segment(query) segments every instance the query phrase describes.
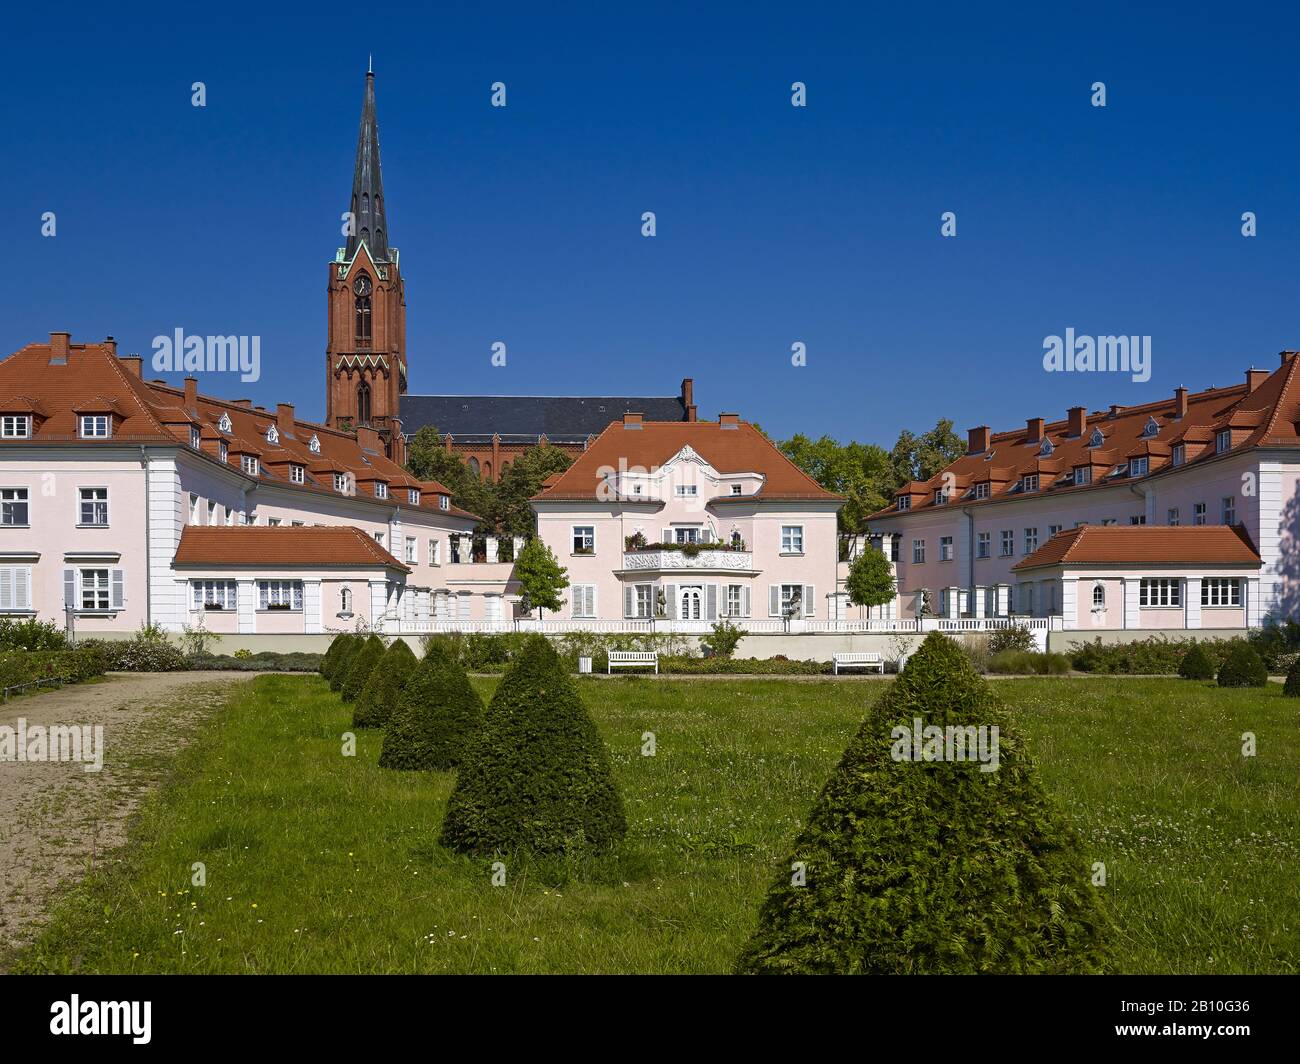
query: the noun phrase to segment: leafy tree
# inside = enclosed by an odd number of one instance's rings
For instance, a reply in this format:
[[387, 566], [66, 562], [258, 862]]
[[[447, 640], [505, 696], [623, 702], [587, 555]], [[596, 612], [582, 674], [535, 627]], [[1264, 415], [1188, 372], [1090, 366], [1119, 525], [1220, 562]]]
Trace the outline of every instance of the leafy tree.
[[377, 635], [371, 634], [360, 646], [351, 658], [347, 666], [346, 675], [339, 690], [343, 699], [348, 702], [355, 702], [359, 697], [375, 667], [386, 652], [383, 642]]
[[493, 528], [496, 520], [497, 503], [494, 485], [474, 475], [457, 455], [443, 447], [441, 438], [434, 426], [423, 426], [413, 437], [408, 447], [406, 469], [416, 479], [437, 481], [450, 490], [453, 504], [480, 517], [482, 527]]
[[458, 851], [481, 855], [522, 851], [544, 854], [603, 851], [626, 834], [626, 821], [604, 743], [576, 688], [549, 642], [539, 635], [530, 640], [498, 686], [480, 730], [470, 742], [448, 801], [441, 836], [442, 844]]
[[846, 497], [846, 502], [839, 515], [840, 532], [852, 533], [866, 527], [866, 517], [886, 506], [894, 488], [894, 473], [888, 453], [878, 445], [853, 442], [842, 444], [825, 434], [817, 440], [798, 434], [778, 445], [782, 452], [821, 486]]
[[569, 455], [560, 448], [544, 444], [526, 449], [502, 474], [496, 486], [497, 504], [495, 511], [498, 531], [503, 535], [531, 536], [536, 527], [535, 515], [529, 502], [530, 498], [538, 493], [544, 480], [552, 474], [564, 472], [572, 464]]
[[918, 437], [906, 429], [901, 433], [890, 455], [896, 478], [895, 487], [900, 487], [909, 481], [928, 480], [965, 453], [967, 444], [953, 431], [952, 419], [940, 419], [934, 428]]
[[521, 586], [522, 592], [532, 607], [538, 609], [539, 619], [543, 610], [558, 611], [564, 604], [558, 593], [569, 586], [566, 569], [559, 564], [549, 546], [535, 538], [528, 542], [515, 560], [514, 574]]
[[387, 725], [379, 762], [380, 767], [401, 770], [443, 770], [455, 767], [461, 760], [471, 738], [481, 726], [485, 708], [464, 670], [456, 663], [446, 641], [431, 640], [424, 657], [409, 675]]
[[869, 548], [860, 552], [850, 565], [846, 585], [851, 605], [871, 607], [885, 605], [895, 598], [895, 580], [889, 560], [883, 552]]
[[1291, 697], [1300, 697], [1300, 658], [1297, 658], [1296, 662], [1292, 664], [1287, 673], [1283, 689], [1284, 696]]
[[[1095, 973], [1105, 969], [1114, 928], [1089, 877], [1089, 859], [1068, 820], [1046, 795], [1012, 720], [954, 640], [932, 632], [891, 687], [872, 706], [821, 793], [761, 908], [757, 930], [737, 962], [740, 973], [909, 974], [954, 973]], [[912, 732], [919, 717], [923, 729], [998, 727], [995, 771], [983, 771], [992, 760], [915, 760]], [[936, 740], [922, 733], [931, 754]]]
[[358, 728], [373, 727], [382, 727], [388, 722], [409, 675], [418, 664], [416, 657], [404, 640], [397, 638], [388, 648], [372, 671], [359, 696], [353, 710], [353, 726]]

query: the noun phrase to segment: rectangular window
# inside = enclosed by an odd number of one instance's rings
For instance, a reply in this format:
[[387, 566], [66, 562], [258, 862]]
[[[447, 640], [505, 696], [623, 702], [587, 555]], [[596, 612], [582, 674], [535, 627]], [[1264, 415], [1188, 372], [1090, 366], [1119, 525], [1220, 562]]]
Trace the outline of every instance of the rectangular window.
[[192, 582], [192, 610], [223, 611], [232, 611], [237, 609], [237, 585], [235, 581], [223, 580], [198, 580]]
[[1147, 457], [1133, 458], [1130, 463], [1130, 476], [1134, 477], [1145, 476], [1148, 472], [1149, 460]]
[[97, 610], [106, 611], [110, 608], [109, 569], [80, 569], [80, 601], [82, 610]]
[[890, 561], [897, 562], [900, 560], [901, 544], [901, 536], [896, 535], [891, 538], [890, 557]]
[[976, 500], [989, 499], [991, 492], [991, 486], [989, 482], [979, 482], [974, 485], [974, 497]]
[[1037, 526], [1029, 528], [1025, 528], [1023, 534], [1023, 553], [1027, 555], [1033, 553], [1038, 547], [1039, 534]]
[[933, 496], [935, 505], [944, 505], [948, 503], [949, 497], [947, 490], [943, 489], [937, 489]]
[[780, 615], [784, 617], [808, 615], [809, 611], [809, 604], [804, 601], [804, 585], [797, 585], [784, 584], [780, 585], [779, 604]]
[[449, 496], [443, 495], [439, 495], [439, 508], [442, 510], [449, 510], [450, 506], [450, 501]]
[[940, 539], [940, 546], [939, 561], [949, 561], [953, 560], [953, 537], [949, 536], [942, 536]]
[[1038, 474], [1031, 474], [1023, 477], [1021, 481], [1021, 488], [1022, 492], [1037, 492], [1039, 489], [1040, 479]]
[[190, 425], [190, 444], [191, 448], [197, 450], [201, 449], [201, 430], [196, 426]]
[[925, 540], [916, 538], [913, 542], [913, 563], [920, 564], [925, 562], [926, 549]]
[[1239, 607], [1241, 603], [1241, 581], [1234, 578], [1207, 578], [1201, 580], [1201, 606], [1206, 607]]
[[[384, 532], [374, 532], [373, 535], [376, 542], [383, 547], [384, 544]], [[302, 522], [293, 522], [296, 524], [300, 524]]]
[[742, 484], [731, 484], [731, 495], [738, 495], [742, 494]]
[[302, 581], [265, 580], [259, 582], [259, 610], [301, 612], [303, 608]]
[[803, 538], [803, 525], [786, 525], [781, 527], [781, 553], [786, 554], [802, 554], [804, 549]]
[[698, 493], [698, 489], [696, 485], [677, 485], [675, 493], [677, 497], [695, 497]]
[[1231, 526], [1236, 524], [1235, 496], [1223, 497], [1221, 501], [1221, 508], [1222, 524]]
[[0, 438], [15, 439], [29, 438], [31, 434], [31, 418], [27, 415], [4, 415], [0, 420]]
[[110, 434], [111, 418], [107, 415], [82, 415], [80, 419], [80, 433], [83, 438], [107, 438]]
[[31, 611], [31, 568], [26, 566], [0, 568], [0, 612]]
[[219, 441], [218, 447], [219, 453], [219, 459], [222, 464], [227, 463], [229, 454], [228, 445], [225, 441]]
[[977, 534], [976, 549], [977, 558], [986, 559], [990, 557], [991, 549], [991, 533], [987, 532], [981, 532]]
[[1009, 557], [1013, 555], [1014, 551], [1014, 530], [1002, 530], [1000, 534], [1000, 556], [1005, 557]]
[[1168, 508], [1167, 515], [1167, 525], [1175, 527], [1180, 525], [1180, 511], [1178, 507]]
[[910, 510], [911, 500], [910, 496], [904, 495], [897, 496], [897, 508], [901, 511], [906, 510]]
[[572, 553], [576, 555], [589, 555], [594, 554], [594, 526], [572, 526]]
[[244, 473], [251, 476], [257, 476], [259, 471], [259, 464], [258, 459], [254, 456], [248, 456], [246, 455], [242, 457], [242, 468]]
[[290, 464], [290, 482], [300, 484], [305, 483], [305, 470], [303, 466], [296, 464]]
[[1092, 483], [1092, 470], [1090, 466], [1080, 466], [1074, 468], [1074, 485], [1086, 485]]
[[29, 522], [28, 488], [7, 488], [0, 490], [0, 525], [9, 526], [27, 526]]
[[1139, 606], [1154, 608], [1177, 608], [1181, 606], [1181, 580], [1177, 578], [1142, 578], [1139, 585]]
[[79, 524], [90, 526], [108, 526], [108, 488], [79, 488]]
[[376, 498], [385, 499], [388, 497], [388, 487], [386, 483], [381, 481], [374, 481], [374, 494]]
[[1049, 525], [1048, 535], [1049, 539], [1053, 537], [1061, 531], [1063, 526], [1059, 524]]
[[1129, 526], [1141, 526], [1146, 524], [1146, 515], [1131, 515], [1129, 518]]
[[1185, 460], [1185, 445], [1179, 444], [1173, 447], [1171, 461], [1173, 467], [1178, 467], [1184, 464]]
[[429, 566], [436, 566], [440, 564], [440, 556], [439, 540], [430, 537], [429, 544]]
[[742, 617], [742, 585], [727, 585], [725, 591], [724, 615], [728, 617]]
[[1216, 453], [1224, 453], [1231, 449], [1231, 430], [1221, 430], [1216, 435]]
[[282, 519], [277, 517], [268, 518], [268, 527], [279, 527], [282, 523]]
[[408, 489], [408, 504], [419, 506], [420, 502], [420, 491], [417, 489]]
[[335, 473], [333, 479], [335, 492], [346, 493], [348, 481], [347, 475], [343, 473]]
[[1193, 525], [1205, 525], [1207, 520], [1207, 510], [1206, 503], [1199, 502], [1194, 505]]
[[406, 552], [405, 561], [409, 564], [415, 564], [417, 561], [417, 541], [416, 537], [406, 537], [405, 543], [406, 545]]
[[653, 616], [654, 593], [653, 585], [645, 584], [637, 584], [634, 589], [634, 617], [648, 619]]
[[576, 618], [595, 618], [595, 600], [596, 590], [595, 585], [587, 584], [575, 584], [570, 587], [571, 609], [571, 617]]

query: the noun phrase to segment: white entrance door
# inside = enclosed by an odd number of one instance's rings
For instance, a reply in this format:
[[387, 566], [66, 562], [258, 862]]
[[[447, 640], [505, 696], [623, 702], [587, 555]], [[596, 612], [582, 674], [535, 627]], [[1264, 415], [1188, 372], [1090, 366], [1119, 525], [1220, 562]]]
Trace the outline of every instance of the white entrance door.
[[679, 608], [678, 617], [683, 620], [701, 620], [703, 616], [703, 599], [702, 588], [697, 586], [688, 586], [681, 589], [679, 595]]

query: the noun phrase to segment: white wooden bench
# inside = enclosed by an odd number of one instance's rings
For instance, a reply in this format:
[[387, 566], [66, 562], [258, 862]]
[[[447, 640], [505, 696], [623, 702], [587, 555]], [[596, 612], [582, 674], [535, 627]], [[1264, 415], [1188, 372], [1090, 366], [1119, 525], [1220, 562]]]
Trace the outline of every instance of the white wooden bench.
[[869, 671], [878, 671], [883, 677], [884, 671], [884, 664], [882, 655], [876, 653], [854, 652], [834, 653], [833, 658], [834, 673], [838, 675], [841, 669], [860, 668]]
[[658, 674], [658, 659], [659, 655], [657, 651], [608, 651], [607, 674], [611, 674], [614, 667], [639, 667], [652, 666], [656, 675]]

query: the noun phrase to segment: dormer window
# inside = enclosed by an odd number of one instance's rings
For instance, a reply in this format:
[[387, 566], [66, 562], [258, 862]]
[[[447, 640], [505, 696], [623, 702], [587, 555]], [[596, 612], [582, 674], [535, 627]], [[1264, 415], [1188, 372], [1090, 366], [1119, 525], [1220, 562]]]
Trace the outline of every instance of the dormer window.
[[343, 473], [335, 473], [333, 478], [334, 488], [337, 492], [346, 493], [347, 489], [348, 481], [347, 475]]
[[979, 482], [974, 485], [973, 492], [974, 499], [978, 500], [990, 498], [991, 488], [990, 482]]
[[0, 420], [0, 438], [11, 439], [20, 439], [31, 438], [31, 415], [4, 415]]
[[1220, 430], [1216, 435], [1216, 453], [1224, 453], [1230, 450], [1232, 445], [1231, 438], [1231, 430]]
[[1182, 466], [1185, 461], [1185, 446], [1181, 444], [1173, 446], [1172, 453], [1172, 466], [1177, 467]]
[[242, 468], [244, 473], [251, 476], [257, 476], [259, 468], [258, 459], [254, 456], [246, 455], [242, 457]]
[[1092, 480], [1092, 471], [1091, 466], [1078, 466], [1074, 468], [1074, 484], [1077, 486], [1091, 484]]
[[376, 498], [385, 499], [388, 497], [388, 485], [382, 481], [376, 481], [374, 484], [374, 493]]
[[910, 510], [911, 504], [911, 498], [907, 495], [902, 495], [897, 497], [897, 508], [901, 511]]
[[219, 453], [219, 460], [223, 463], [228, 462], [229, 453], [228, 450], [228, 444], [224, 441], [219, 441], [218, 447]]
[[201, 431], [197, 426], [190, 425], [190, 447], [196, 450], [201, 449]]
[[319, 454], [321, 446], [320, 441], [317, 435], [313, 434], [309, 442], [309, 451], [314, 454]]
[[232, 431], [233, 428], [231, 420], [227, 412], [223, 412], [218, 423], [218, 429], [222, 432], [228, 433]]
[[1054, 448], [1050, 440], [1045, 437], [1040, 445], [1039, 454], [1040, 456], [1045, 457], [1052, 455]]
[[1143, 429], [1143, 436], [1149, 438], [1158, 435], [1160, 428], [1159, 424], [1154, 417], [1149, 417]]
[[742, 485], [738, 484], [731, 484], [731, 494], [734, 496], [742, 494]]
[[450, 506], [449, 497], [445, 495], [439, 495], [439, 508], [442, 510], [449, 510]]
[[945, 489], [941, 488], [934, 491], [934, 505], [944, 505], [948, 503], [949, 499], [949, 492]]
[[1040, 484], [1040, 479], [1038, 474], [1032, 474], [1022, 477], [1020, 484], [1020, 488], [1022, 492], [1038, 492]]
[[1094, 428], [1089, 440], [1088, 446], [1094, 448], [1102, 446], [1105, 441], [1104, 435], [1099, 428]]
[[1145, 457], [1139, 457], [1131, 460], [1129, 464], [1129, 474], [1133, 477], [1138, 477], [1147, 475], [1149, 467], [1149, 458]]
[[302, 465], [294, 464], [290, 464], [290, 482], [300, 484], [305, 483], [305, 470]]
[[279, 444], [279, 435], [276, 426], [273, 424], [268, 427], [265, 435], [265, 439], [268, 444]]
[[82, 438], [108, 438], [111, 434], [111, 418], [107, 415], [81, 415], [80, 420], [80, 434]]
[[408, 502], [412, 505], [418, 506], [420, 503], [420, 491], [417, 489], [408, 489]]

